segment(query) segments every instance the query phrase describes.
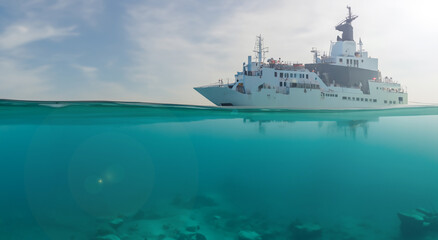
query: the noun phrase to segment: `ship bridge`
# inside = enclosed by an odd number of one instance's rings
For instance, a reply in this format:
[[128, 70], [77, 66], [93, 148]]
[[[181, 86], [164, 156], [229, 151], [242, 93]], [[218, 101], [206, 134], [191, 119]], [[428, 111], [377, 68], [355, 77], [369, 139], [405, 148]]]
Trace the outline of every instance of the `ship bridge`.
[[364, 93], [368, 94], [370, 93], [368, 80], [373, 79], [380, 79], [380, 73], [378, 69], [378, 59], [369, 57], [367, 52], [363, 50], [363, 44], [361, 38], [359, 41], [359, 50], [357, 50], [357, 45], [354, 38], [352, 22], [359, 17], [352, 14], [351, 7], [347, 6], [348, 12], [347, 17], [335, 26], [335, 29], [342, 32], [342, 37], [337, 36], [337, 41], [331, 43], [329, 55], [324, 55], [320, 57], [316, 49], [312, 49], [312, 53], [314, 54], [314, 63], [304, 65], [308, 70], [316, 72], [326, 85], [328, 85], [351, 88], [360, 88]]

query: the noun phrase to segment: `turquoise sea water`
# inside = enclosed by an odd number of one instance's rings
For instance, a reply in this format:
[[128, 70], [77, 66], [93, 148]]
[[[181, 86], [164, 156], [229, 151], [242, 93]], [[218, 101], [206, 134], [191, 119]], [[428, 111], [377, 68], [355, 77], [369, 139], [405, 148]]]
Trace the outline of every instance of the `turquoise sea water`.
[[[187, 225], [200, 226], [195, 231], [207, 239], [238, 239], [240, 231], [255, 232], [265, 239], [299, 239], [291, 229], [291, 224], [298, 222], [320, 225], [323, 234], [311, 239], [401, 239], [398, 214], [421, 207], [433, 212], [438, 206], [438, 107], [433, 106], [386, 110], [346, 111], [278, 111], [262, 109], [222, 109], [210, 107], [100, 102], [33, 102], [1, 101], [0, 109], [0, 239], [204, 239], [188, 230]], [[110, 222], [116, 218], [124, 220], [122, 226], [111, 226]]]

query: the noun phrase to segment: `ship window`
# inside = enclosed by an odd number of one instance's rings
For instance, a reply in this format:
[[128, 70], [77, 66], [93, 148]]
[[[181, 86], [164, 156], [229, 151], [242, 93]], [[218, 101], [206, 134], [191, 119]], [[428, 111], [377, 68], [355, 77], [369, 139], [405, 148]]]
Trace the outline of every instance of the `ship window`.
[[296, 72], [294, 75], [295, 79], [297, 76]]
[[345, 100], [348, 98], [344, 96], [343, 95], [342, 99]]
[[363, 60], [360, 61], [363, 63]]
[[368, 102], [368, 99], [366, 98], [365, 97], [365, 101]]
[[335, 97], [338, 97], [337, 93], [336, 95], [335, 93]]
[[342, 63], [343, 61], [342, 57], [341, 59], [340, 57], [339, 62]]
[[348, 60], [350, 59], [347, 59], [347, 63], [348, 65], [350, 61]]
[[364, 101], [363, 97], [362, 99], [361, 97], [361, 101]]
[[306, 79], [308, 79], [308, 74], [306, 74]]
[[377, 99], [373, 99], [373, 102], [377, 102]]
[[387, 100], [384, 100], [385, 105], [387, 102]]
[[348, 97], [348, 100], [351, 100], [351, 97]]
[[297, 83], [292, 83], [292, 87], [295, 88], [297, 87]]
[[282, 86], [282, 82], [280, 82], [280, 86]]
[[280, 73], [280, 78], [283, 78], [283, 73]]
[[274, 76], [277, 77], [277, 72], [276, 73], [275, 71]]
[[289, 76], [288, 72], [287, 74], [286, 72], [285, 77], [288, 78]]

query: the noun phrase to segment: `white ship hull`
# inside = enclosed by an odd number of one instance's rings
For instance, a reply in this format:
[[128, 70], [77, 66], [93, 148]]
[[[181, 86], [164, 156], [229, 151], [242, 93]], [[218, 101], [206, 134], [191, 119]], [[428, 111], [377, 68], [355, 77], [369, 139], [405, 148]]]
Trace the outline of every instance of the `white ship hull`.
[[393, 108], [400, 107], [407, 103], [407, 93], [388, 93], [388, 92], [365, 94], [360, 94], [345, 92], [336, 92], [324, 93], [318, 89], [313, 89], [291, 88], [287, 90], [288, 94], [278, 93], [278, 89], [262, 89], [258, 92], [254, 92], [250, 94], [241, 93], [230, 88], [226, 85], [221, 85], [216, 85], [194, 88], [197, 91], [217, 106], [228, 106], [253, 108], [269, 108], [296, 109], [300, 110], [305, 109], [324, 109], [328, 110], [345, 109], [370, 109]]

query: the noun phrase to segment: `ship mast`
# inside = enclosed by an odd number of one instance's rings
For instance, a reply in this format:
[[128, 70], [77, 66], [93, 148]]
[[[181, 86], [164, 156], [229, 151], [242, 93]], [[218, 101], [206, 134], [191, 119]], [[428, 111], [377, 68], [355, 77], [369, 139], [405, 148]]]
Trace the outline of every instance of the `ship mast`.
[[259, 65], [259, 67], [261, 63], [265, 61], [265, 53], [266, 53], [270, 50], [266, 47], [264, 47], [262, 35], [261, 37], [261, 33], [260, 35], [256, 36], [256, 41], [254, 49], [254, 51], [256, 54], [256, 58]]
[[353, 28], [351, 24], [358, 16], [356, 15], [352, 15], [350, 6], [347, 6], [348, 11], [348, 15], [345, 20], [341, 21], [335, 28], [336, 30], [344, 32], [342, 34], [342, 38], [340, 37], [337, 38], [338, 41], [354, 41], [353, 36]]

